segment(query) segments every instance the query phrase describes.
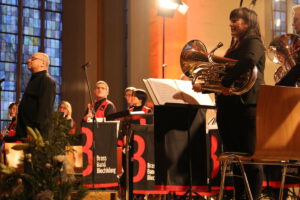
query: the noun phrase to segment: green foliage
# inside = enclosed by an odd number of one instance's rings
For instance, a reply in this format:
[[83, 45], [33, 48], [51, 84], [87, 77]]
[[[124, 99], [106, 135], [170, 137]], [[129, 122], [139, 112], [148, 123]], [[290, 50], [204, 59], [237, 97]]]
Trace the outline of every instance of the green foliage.
[[23, 144], [14, 146], [14, 149], [19, 149], [24, 150], [24, 157], [23, 161], [24, 167], [24, 172], [17, 170], [13, 170], [5, 166], [0, 166], [1, 177], [0, 178], [0, 200], [4, 200], [8, 199], [12, 200], [27, 199], [46, 199], [65, 200], [70, 196], [77, 196], [71, 199], [81, 199], [86, 195], [86, 190], [77, 185], [79, 184], [69, 180], [62, 180], [63, 170], [63, 162], [65, 158], [66, 147], [79, 136], [75, 135], [69, 134], [71, 128], [70, 123], [57, 113], [55, 113], [48, 125], [48, 131], [41, 133], [36, 129], [28, 128], [28, 136], [26, 145]]

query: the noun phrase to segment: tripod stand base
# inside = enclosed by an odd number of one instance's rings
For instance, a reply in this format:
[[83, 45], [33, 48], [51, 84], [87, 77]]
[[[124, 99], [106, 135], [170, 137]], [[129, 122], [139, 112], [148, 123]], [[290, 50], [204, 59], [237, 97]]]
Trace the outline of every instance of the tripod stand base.
[[187, 191], [186, 191], [184, 195], [179, 199], [182, 200], [188, 200], [186, 199], [192, 200], [195, 196], [195, 199], [203, 200], [207, 200], [196, 191], [190, 190], [189, 190]]

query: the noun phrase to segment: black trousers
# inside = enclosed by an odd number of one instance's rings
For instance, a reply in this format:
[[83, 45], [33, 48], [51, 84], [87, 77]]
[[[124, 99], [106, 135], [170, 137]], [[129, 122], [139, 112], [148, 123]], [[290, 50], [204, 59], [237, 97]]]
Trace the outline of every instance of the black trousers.
[[[253, 105], [249, 106], [249, 105], [246, 106], [242, 104], [232, 104], [226, 105], [218, 106], [217, 117], [218, 128], [222, 139], [225, 152], [241, 152], [246, 153], [253, 154], [255, 150], [256, 139], [256, 135], [255, 131], [256, 127], [256, 107]], [[245, 169], [252, 193], [254, 199], [257, 199], [259, 196], [261, 191], [263, 179], [263, 169], [261, 165], [245, 165]], [[234, 183], [236, 194], [236, 199], [246, 199], [245, 187], [241, 178], [235, 178]], [[233, 171], [235, 175], [242, 175], [238, 167], [239, 166], [233, 166]]]

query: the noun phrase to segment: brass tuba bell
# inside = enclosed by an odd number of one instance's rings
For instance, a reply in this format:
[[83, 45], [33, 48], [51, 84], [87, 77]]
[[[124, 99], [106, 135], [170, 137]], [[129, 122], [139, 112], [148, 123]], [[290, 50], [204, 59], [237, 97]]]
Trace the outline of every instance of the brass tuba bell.
[[268, 57], [275, 63], [277, 64], [281, 64], [281, 65], [276, 71], [274, 74], [274, 79], [275, 83], [278, 83], [291, 69], [291, 68], [295, 66], [297, 61], [299, 61], [300, 39], [299, 35], [291, 34], [285, 34], [275, 38], [270, 42], [267, 53]]
[[[227, 70], [235, 66], [237, 60], [221, 57], [213, 55], [213, 53], [217, 48], [207, 54], [207, 50], [204, 44], [199, 40], [190, 40], [183, 48], [180, 58], [181, 69], [183, 73], [187, 76], [192, 79], [192, 83], [200, 83], [204, 91], [205, 90], [215, 92], [221, 92], [220, 88], [222, 79]], [[232, 93], [239, 95], [249, 91], [254, 84], [256, 80], [257, 76], [257, 69], [255, 66], [253, 70], [241, 75], [240, 79], [234, 82], [231, 87], [233, 91]]]

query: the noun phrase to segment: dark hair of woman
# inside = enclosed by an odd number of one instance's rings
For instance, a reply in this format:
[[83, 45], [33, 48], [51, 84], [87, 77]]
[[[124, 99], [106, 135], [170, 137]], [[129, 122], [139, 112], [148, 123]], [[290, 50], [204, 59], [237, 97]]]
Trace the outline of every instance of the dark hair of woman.
[[237, 8], [233, 10], [232, 11], [230, 14], [230, 20], [233, 19], [239, 19], [239, 18], [243, 19], [248, 26], [249, 26], [247, 32], [242, 36], [244, 37], [248, 35], [256, 35], [260, 37], [261, 37], [261, 35], [258, 21], [256, 12], [250, 9], [243, 7], [241, 8]]
[[144, 90], [140, 89], [136, 89], [133, 94], [134, 97], [135, 95], [138, 99], [142, 101], [142, 106], [144, 106], [147, 100], [147, 94]]
[[11, 103], [8, 108], [11, 109], [15, 104], [17, 106], [19, 104], [15, 103]]

